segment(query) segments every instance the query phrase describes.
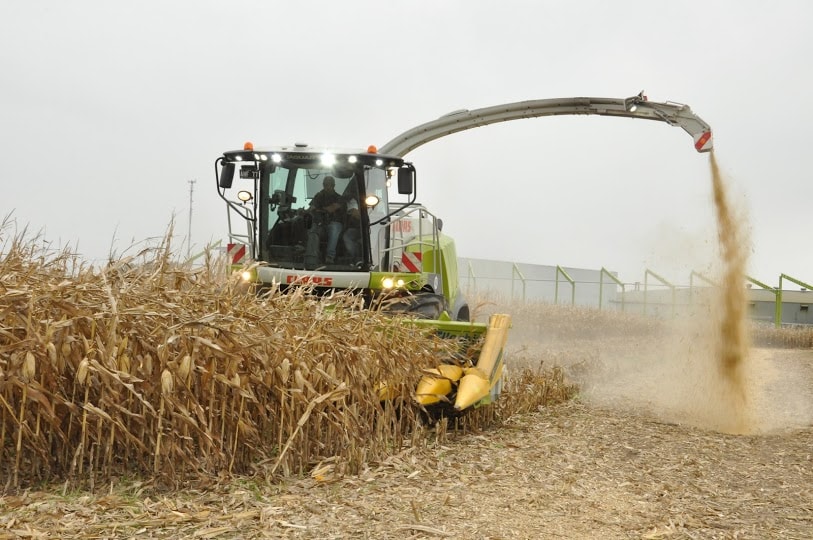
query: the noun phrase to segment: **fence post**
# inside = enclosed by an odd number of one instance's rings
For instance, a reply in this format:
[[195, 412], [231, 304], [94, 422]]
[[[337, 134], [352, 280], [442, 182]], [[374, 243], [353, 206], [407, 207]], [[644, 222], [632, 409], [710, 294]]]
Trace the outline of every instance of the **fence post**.
[[[467, 287], [469, 292], [476, 291], [476, 276], [474, 272], [471, 260], [467, 261]], [[474, 289], [472, 289], [472, 281], [474, 281]]]
[[709, 284], [716, 287], [720, 285], [696, 271], [692, 270], [689, 277], [689, 304], [691, 305], [693, 302], [693, 291], [694, 287], [693, 283], [693, 279], [695, 276]]
[[780, 280], [780, 288], [778, 289], [763, 283], [756, 279], [746, 275], [745, 279], [763, 289], [773, 292], [775, 296], [775, 327], [781, 327], [781, 321], [782, 311], [781, 302], [781, 277]]
[[651, 275], [663, 284], [671, 289], [672, 304], [671, 309], [671, 314], [673, 318], [675, 314], [676, 294], [676, 289], [674, 285], [656, 273], [648, 269], [645, 270], [644, 301], [644, 314], [646, 314], [647, 306], [647, 298], [648, 280], [648, 276]]
[[561, 266], [557, 265], [556, 267], [555, 288], [555, 298], [554, 303], [558, 305], [559, 278], [560, 273], [571, 285], [571, 305], [575, 305], [575, 282], [565, 271]]
[[600, 311], [602, 309], [603, 289], [603, 278], [605, 274], [612, 279], [615, 283], [621, 287], [622, 291], [621, 307], [621, 311], [624, 312], [625, 310], [625, 284], [622, 282], [615, 276], [606, 269], [607, 268], [602, 267], [600, 271], [599, 303], [598, 307]]
[[775, 316], [776, 320], [775, 323], [777, 327], [781, 327], [782, 307], [782, 281], [785, 279], [809, 290], [813, 290], [813, 286], [810, 285], [800, 280], [794, 278], [786, 274], [782, 273], [779, 278], [779, 286], [777, 290], [777, 298], [775, 312]]
[[515, 276], [518, 276], [522, 284], [522, 298], [523, 304], [526, 300], [526, 279], [518, 267], [516, 263], [512, 263], [511, 293], [511, 298], [513, 301], [514, 295], [514, 290]]

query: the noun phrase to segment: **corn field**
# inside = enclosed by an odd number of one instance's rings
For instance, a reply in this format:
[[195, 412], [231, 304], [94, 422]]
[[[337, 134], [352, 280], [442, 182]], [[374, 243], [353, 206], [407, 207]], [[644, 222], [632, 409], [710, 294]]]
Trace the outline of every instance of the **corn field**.
[[[11, 241], [0, 261], [0, 478], [7, 488], [61, 479], [76, 485], [91, 485], [119, 475], [148, 475], [175, 485], [190, 478], [248, 471], [262, 465], [268, 474], [299, 474], [328, 458], [350, 472], [401, 447], [416, 429], [417, 418], [408, 403], [422, 367], [433, 366], [450, 354], [450, 344], [374, 311], [353, 309], [360, 298], [347, 294], [317, 300], [303, 290], [290, 294], [271, 293], [260, 298], [240, 291], [237, 282], [227, 280], [221, 266], [212, 262], [196, 270], [171, 264], [168, 248], [153, 253], [150, 260], [121, 259], [98, 271], [81, 265], [67, 252], [46, 259], [32, 244], [18, 240]], [[382, 382], [397, 397], [381, 403], [377, 393]]]

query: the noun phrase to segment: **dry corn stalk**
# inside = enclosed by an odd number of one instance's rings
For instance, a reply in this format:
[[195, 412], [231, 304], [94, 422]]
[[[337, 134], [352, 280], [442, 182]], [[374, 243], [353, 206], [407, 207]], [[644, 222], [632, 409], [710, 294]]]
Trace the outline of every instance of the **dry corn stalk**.
[[[0, 476], [21, 487], [40, 480], [64, 480], [87, 486], [126, 474], [151, 475], [174, 486], [199, 474], [207, 478], [225, 472], [255, 471], [259, 464], [269, 464], [267, 474], [305, 472], [318, 463], [341, 463], [343, 473], [358, 471], [365, 462], [380, 460], [405, 444], [416, 444], [422, 433], [410, 401], [422, 369], [435, 366], [453, 353], [450, 344], [374, 311], [359, 310], [358, 297], [343, 293], [319, 300], [299, 290], [285, 296], [275, 292], [261, 298], [243, 294], [215, 260], [203, 268], [184, 267], [171, 262], [168, 242], [158, 250], [118, 260], [101, 269], [88, 268], [67, 252], [48, 257], [16, 237], [0, 257]], [[555, 378], [519, 373], [516, 385], [507, 384], [500, 407], [477, 410], [461, 423], [474, 426], [492, 422], [495, 416], [568, 397]], [[379, 383], [386, 381], [392, 400], [381, 403], [378, 398]]]
[[378, 314], [351, 309], [359, 300], [351, 295], [337, 295], [324, 301], [300, 293], [259, 298], [241, 293], [219, 265], [196, 269], [173, 264], [166, 249], [116, 261], [99, 270], [84, 266], [67, 252], [49, 258], [39, 254], [34, 246], [15, 238], [0, 257], [0, 420], [0, 474], [21, 487], [31, 481], [65, 479], [88, 485], [119, 474], [151, 474], [175, 484], [182, 474], [214, 475], [224, 471], [246, 471], [269, 459], [279, 471], [300, 471], [325, 458], [336, 457], [349, 472], [399, 446], [406, 432], [415, 428], [416, 417], [404, 413], [397, 422], [378, 422], [384, 411], [378, 401], [376, 383], [386, 378], [398, 391], [401, 402], [408, 402], [421, 368], [438, 363], [438, 348], [430, 336]]

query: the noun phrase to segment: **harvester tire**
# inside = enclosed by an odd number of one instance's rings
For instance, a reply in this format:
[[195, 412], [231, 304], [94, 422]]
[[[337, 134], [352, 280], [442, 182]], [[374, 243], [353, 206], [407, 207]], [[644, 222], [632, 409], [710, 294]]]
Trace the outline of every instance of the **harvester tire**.
[[426, 292], [422, 292], [401, 299], [388, 306], [389, 311], [416, 315], [422, 319], [438, 319], [443, 312], [446, 311], [446, 302], [443, 296], [438, 294]]
[[469, 306], [465, 305], [461, 307], [456, 316], [457, 321], [469, 322], [470, 320]]

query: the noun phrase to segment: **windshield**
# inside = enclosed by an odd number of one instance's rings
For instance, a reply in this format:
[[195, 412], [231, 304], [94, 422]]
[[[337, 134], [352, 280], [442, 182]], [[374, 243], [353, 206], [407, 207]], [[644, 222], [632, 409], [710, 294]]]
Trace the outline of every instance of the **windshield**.
[[[295, 269], [347, 271], [373, 268], [378, 265], [384, 245], [378, 240], [385, 235], [379, 233], [382, 225], [374, 223], [385, 216], [387, 204], [386, 172], [382, 169], [364, 166], [344, 170], [287, 166], [266, 167], [261, 176], [260, 186], [258, 235], [260, 258], [272, 266]], [[378, 203], [369, 207], [363, 203], [371, 195], [377, 196]]]

